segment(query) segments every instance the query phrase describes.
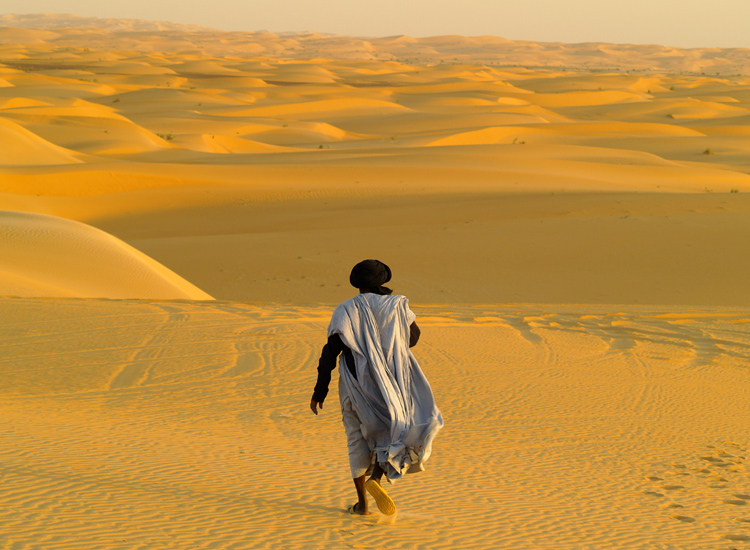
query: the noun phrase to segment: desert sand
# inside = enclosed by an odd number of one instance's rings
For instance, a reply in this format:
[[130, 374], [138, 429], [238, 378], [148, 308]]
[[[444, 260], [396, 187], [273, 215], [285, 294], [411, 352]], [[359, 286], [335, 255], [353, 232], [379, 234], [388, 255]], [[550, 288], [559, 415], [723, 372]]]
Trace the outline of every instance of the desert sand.
[[152, 259], [123, 242], [102, 231], [82, 223], [46, 215], [4, 211], [0, 213], [0, 239], [2, 243], [3, 265], [0, 269], [4, 295], [29, 296], [53, 296], [98, 297], [105, 296], [117, 299], [168, 299], [213, 300], [210, 296]]
[[[366, 41], [347, 37], [238, 33], [130, 21], [87, 22], [84, 28], [61, 16], [18, 26], [20, 19], [3, 15], [0, 37], [0, 183], [0, 463], [0, 548], [288, 548], [741, 549], [750, 539], [748, 441], [750, 213], [750, 77], [744, 74], [747, 51], [664, 51], [652, 46], [518, 44], [495, 37], [395, 37]], [[399, 515], [352, 517], [343, 511], [353, 500], [335, 382], [319, 418], [307, 409], [332, 307], [353, 295], [347, 277], [353, 264], [372, 256], [392, 266], [394, 290], [408, 296], [424, 333], [415, 353], [431, 382], [446, 421], [425, 472], [400, 481], [391, 488]], [[411, 47], [408, 59], [388, 50], [400, 44]], [[414, 57], [431, 43], [431, 62]], [[600, 60], [594, 71], [584, 50]]]
[[400, 480], [388, 489], [400, 508], [396, 516], [352, 517], [343, 510], [355, 500], [335, 388], [317, 418], [307, 408], [315, 378], [314, 365], [331, 311], [329, 307], [261, 306], [230, 302], [113, 301], [66, 299], [3, 298], [0, 338], [2, 380], [0, 467], [3, 475], [1, 539], [5, 548], [282, 548], [500, 548], [529, 549], [670, 548], [741, 548], [750, 539], [748, 441], [750, 315], [747, 310], [576, 306], [415, 306], [424, 335], [415, 350], [447, 421], [424, 472]]

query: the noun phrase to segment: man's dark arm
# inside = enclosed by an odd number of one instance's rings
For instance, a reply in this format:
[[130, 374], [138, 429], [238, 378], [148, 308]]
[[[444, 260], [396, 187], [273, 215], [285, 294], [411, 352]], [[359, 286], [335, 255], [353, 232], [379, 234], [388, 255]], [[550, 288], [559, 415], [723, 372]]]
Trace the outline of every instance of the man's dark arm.
[[421, 335], [421, 331], [414, 321], [410, 326], [410, 335], [409, 348], [414, 347], [417, 343]]
[[323, 348], [319, 361], [318, 372], [318, 376], [313, 395], [312, 400], [318, 403], [323, 403], [327, 395], [331, 377], [331, 372], [335, 369], [337, 357], [343, 351], [345, 346], [337, 333], [328, 338], [328, 342]]
[[[323, 348], [319, 361], [317, 381], [314, 390], [312, 401], [319, 403], [323, 403], [327, 395], [331, 377], [331, 372], [335, 369], [338, 356], [345, 350], [348, 352], [348, 348], [344, 345], [338, 334], [334, 334], [329, 338], [327, 343]], [[410, 326], [410, 336], [409, 347], [415, 346], [420, 338], [421, 332], [415, 321]], [[350, 357], [347, 362], [352, 364], [352, 373], [356, 378], [356, 374], [353, 371], [353, 361]]]

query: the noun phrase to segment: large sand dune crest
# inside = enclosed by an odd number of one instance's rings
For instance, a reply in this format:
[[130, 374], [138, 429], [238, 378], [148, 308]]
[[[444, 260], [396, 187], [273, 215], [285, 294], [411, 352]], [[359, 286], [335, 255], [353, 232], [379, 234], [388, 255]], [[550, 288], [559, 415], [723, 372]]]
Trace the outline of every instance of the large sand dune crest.
[[119, 298], [212, 300], [210, 296], [155, 261], [123, 242], [97, 229], [81, 223], [50, 216], [7, 211], [0, 213], [0, 245], [3, 261], [0, 271], [0, 294], [23, 296], [62, 296]]
[[49, 165], [76, 164], [85, 162], [76, 151], [69, 150], [48, 141], [29, 131], [20, 125], [4, 118], [0, 118], [0, 139], [4, 145], [0, 151], [0, 166], [22, 166], [35, 165], [40, 166]]

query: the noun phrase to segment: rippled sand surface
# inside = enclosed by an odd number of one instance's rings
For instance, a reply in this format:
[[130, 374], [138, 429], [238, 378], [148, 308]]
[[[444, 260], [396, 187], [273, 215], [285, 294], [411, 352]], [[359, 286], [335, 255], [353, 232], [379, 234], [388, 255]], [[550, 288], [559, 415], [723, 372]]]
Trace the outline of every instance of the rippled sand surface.
[[354, 499], [335, 388], [317, 418], [307, 408], [315, 377], [315, 363], [331, 311], [330, 307], [266, 307], [227, 302], [166, 302], [63, 299], [1, 298], [0, 375], [3, 379], [1, 445], [3, 547], [11, 548], [315, 548], [655, 548], [728, 548], [748, 539], [747, 403], [750, 311], [737, 309], [562, 306], [414, 306], [424, 335], [414, 351], [430, 380], [446, 421], [425, 471], [400, 480], [388, 488], [399, 509], [397, 516], [352, 517], [344, 510]]

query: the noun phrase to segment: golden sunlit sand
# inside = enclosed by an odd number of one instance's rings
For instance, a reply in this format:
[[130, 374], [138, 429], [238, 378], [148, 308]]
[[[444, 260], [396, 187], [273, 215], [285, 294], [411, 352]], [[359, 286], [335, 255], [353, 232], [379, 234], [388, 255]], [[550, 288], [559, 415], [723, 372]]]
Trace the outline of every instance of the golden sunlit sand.
[[[0, 548], [527, 548], [729, 549], [750, 541], [750, 472], [747, 468], [750, 233], [750, 78], [740, 73], [744, 52], [677, 51], [648, 65], [656, 46], [532, 46], [494, 37], [375, 38], [360, 57], [361, 38], [232, 33], [143, 22], [109, 21], [103, 28], [67, 29], [0, 27], [0, 393], [0, 474], [2, 478]], [[354, 294], [347, 280], [352, 265], [365, 258], [380, 258], [392, 267], [394, 291], [409, 296], [423, 334], [415, 350], [446, 420], [424, 473], [402, 479], [390, 490], [399, 510], [395, 521], [379, 514], [357, 519], [343, 512], [354, 500], [335, 385], [318, 418], [307, 409], [332, 307]], [[585, 69], [595, 49], [602, 68]], [[486, 57], [502, 46], [504, 58]]]
[[85, 224], [50, 216], [17, 212], [0, 212], [0, 246], [3, 252], [3, 265], [0, 269], [0, 282], [5, 294], [24, 296], [137, 298], [211, 300], [210, 296], [140, 252], [112, 236]]
[[0, 298], [3, 393], [1, 399], [2, 537], [6, 547], [123, 549], [130, 548], [506, 548], [535, 549], [622, 548], [727, 548], [750, 537], [747, 419], [750, 314], [748, 310], [574, 306], [414, 306], [424, 335], [415, 350], [447, 421], [424, 472], [404, 478], [388, 489], [400, 509], [395, 520], [379, 514], [353, 518], [343, 510], [356, 499], [349, 475], [345, 438], [335, 389], [316, 418], [307, 407], [315, 380], [315, 363], [331, 312], [331, 307], [259, 306], [228, 302], [169, 302]]

